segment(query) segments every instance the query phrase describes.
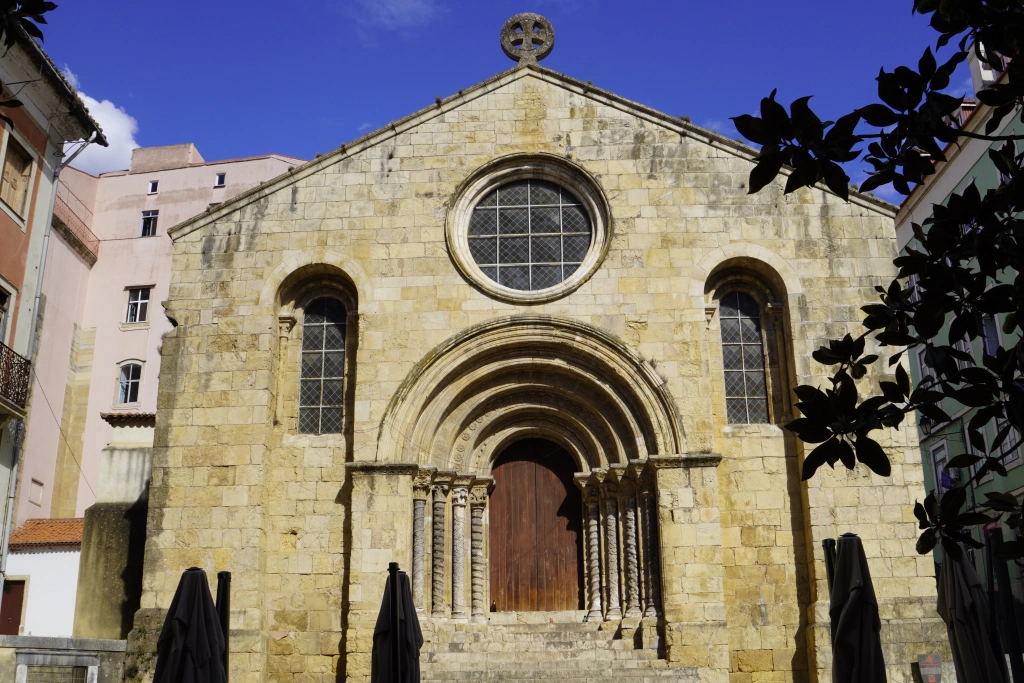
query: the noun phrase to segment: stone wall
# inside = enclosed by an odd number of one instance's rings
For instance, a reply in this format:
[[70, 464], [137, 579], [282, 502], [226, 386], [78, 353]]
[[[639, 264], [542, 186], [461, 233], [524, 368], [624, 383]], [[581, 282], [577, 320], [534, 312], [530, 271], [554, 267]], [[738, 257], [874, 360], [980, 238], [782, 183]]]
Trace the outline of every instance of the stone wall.
[[[582, 326], [619, 344], [633, 374], [647, 373], [671, 403], [680, 427], [675, 451], [645, 431], [642, 456], [721, 453], [718, 467], [659, 470], [658, 497], [667, 652], [672, 662], [705, 667], [707, 680], [739, 682], [828, 679], [827, 612], [820, 541], [849, 530], [863, 537], [886, 616], [892, 682], [905, 681], [918, 646], [934, 652], [943, 633], [932, 618], [933, 568], [914, 553], [911, 502], [922, 495], [920, 470], [904, 430], [892, 434], [893, 476], [884, 480], [861, 470], [823, 473], [804, 485], [799, 480], [800, 447], [778, 428], [792, 417], [788, 390], [796, 383], [821, 383], [824, 376], [809, 355], [824, 340], [856, 329], [860, 308], [894, 272], [893, 207], [868, 197], [845, 203], [820, 188], [783, 195], [781, 181], [752, 196], [746, 186], [754, 150], [535, 66], [515, 69], [341, 148], [171, 231], [176, 250], [168, 311], [178, 328], [164, 339], [142, 612], [152, 621], [169, 603], [182, 570], [192, 565], [234, 573], [232, 680], [289, 683], [367, 680], [371, 629], [388, 560], [411, 561], [412, 466], [437, 465], [431, 444], [418, 441], [422, 415], [409, 423], [389, 421], [409, 397], [407, 380], [435, 362], [445, 341], [480, 327], [531, 316]], [[450, 259], [445, 224], [461, 183], [494, 159], [514, 154], [570, 165], [591, 179], [609, 206], [611, 240], [599, 268], [580, 288], [558, 300], [529, 306], [502, 303], [465, 281]], [[296, 435], [301, 306], [311, 292], [335, 292], [349, 310], [346, 426], [342, 435]], [[723, 287], [741, 281], [761, 295], [774, 349], [769, 352], [772, 425], [736, 428], [726, 424], [716, 297]], [[544, 384], [544, 372], [530, 371], [522, 381]], [[385, 465], [399, 467], [385, 476], [372, 468]]]

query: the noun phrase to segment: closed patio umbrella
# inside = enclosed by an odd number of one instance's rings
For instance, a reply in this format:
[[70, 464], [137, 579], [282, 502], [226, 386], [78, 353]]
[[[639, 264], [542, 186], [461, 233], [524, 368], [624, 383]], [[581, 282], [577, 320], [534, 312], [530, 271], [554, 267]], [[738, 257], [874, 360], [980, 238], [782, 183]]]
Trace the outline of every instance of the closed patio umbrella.
[[847, 533], [838, 538], [833, 585], [830, 598], [830, 611], [833, 657], [832, 670], [834, 683], [884, 683], [887, 679], [880, 638], [880, 621], [877, 602], [861, 540], [856, 535]]
[[391, 657], [391, 649], [394, 636], [391, 631], [391, 581], [386, 582], [383, 601], [374, 630], [371, 660], [371, 683], [419, 683], [420, 679], [419, 653], [424, 641], [413, 602], [409, 579], [405, 572], [398, 572], [398, 604], [399, 622], [397, 630], [401, 645], [400, 651], [401, 655], [400, 676], [396, 678], [392, 672]]
[[224, 664], [225, 640], [204, 571], [194, 567], [184, 571], [172, 601], [158, 640], [154, 683], [226, 683]]
[[989, 605], [981, 582], [963, 550], [959, 559], [952, 558], [948, 553], [944, 553], [940, 567], [937, 612], [946, 624], [958, 683], [1006, 683], [1009, 679], [1005, 661], [1001, 654], [997, 655], [992, 646], [992, 634], [989, 627]]

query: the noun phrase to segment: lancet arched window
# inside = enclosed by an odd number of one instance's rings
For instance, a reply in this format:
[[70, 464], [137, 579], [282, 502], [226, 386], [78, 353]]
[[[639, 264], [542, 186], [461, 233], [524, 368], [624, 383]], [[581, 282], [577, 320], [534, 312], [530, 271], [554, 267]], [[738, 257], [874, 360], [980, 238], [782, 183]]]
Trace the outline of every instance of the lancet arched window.
[[345, 306], [336, 300], [328, 298], [318, 298], [305, 307], [302, 323], [302, 351], [298, 429], [299, 433], [314, 434], [341, 433], [343, 423], [346, 313]]
[[719, 307], [728, 423], [734, 424], [756, 424], [769, 422], [764, 343], [759, 307], [754, 298], [742, 292], [732, 291], [721, 297]]

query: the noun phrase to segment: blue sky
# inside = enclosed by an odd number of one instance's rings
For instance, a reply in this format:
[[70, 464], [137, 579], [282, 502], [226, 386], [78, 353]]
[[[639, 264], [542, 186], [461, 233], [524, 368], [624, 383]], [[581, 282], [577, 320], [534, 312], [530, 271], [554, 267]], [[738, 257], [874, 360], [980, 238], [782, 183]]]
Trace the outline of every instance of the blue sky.
[[[830, 0], [719, 0], [710, 4], [660, 0], [382, 0], [236, 0], [139, 3], [127, 0], [64, 1], [49, 17], [44, 46], [56, 62], [71, 71], [115, 143], [105, 154], [84, 159], [92, 172], [124, 168], [129, 147], [194, 142], [207, 160], [277, 152], [309, 159], [347, 141], [512, 66], [497, 42], [499, 29], [508, 17], [520, 11], [537, 11], [551, 19], [557, 34], [556, 48], [544, 65], [653, 107], [735, 137], [729, 117], [756, 110], [760, 99], [777, 86], [783, 102], [810, 94], [819, 113], [830, 118], [876, 100], [874, 78], [880, 68], [914, 63], [935, 36], [922, 17], [910, 14], [911, 0], [864, 0], [855, 4]], [[963, 70], [953, 82], [962, 90], [969, 75]]]

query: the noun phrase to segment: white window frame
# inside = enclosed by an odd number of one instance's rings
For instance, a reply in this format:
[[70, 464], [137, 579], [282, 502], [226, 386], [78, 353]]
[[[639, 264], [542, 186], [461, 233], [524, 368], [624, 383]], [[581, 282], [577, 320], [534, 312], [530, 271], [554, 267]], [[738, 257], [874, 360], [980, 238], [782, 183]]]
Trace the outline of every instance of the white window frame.
[[[1003, 461], [1004, 467], [1008, 470], [1021, 465], [1022, 461], [1021, 454], [1022, 446], [1019, 444], [1021, 437], [1016, 427], [1011, 427], [1011, 430], [1004, 441], [999, 446], [1000, 455], [1011, 453], [1009, 458]], [[1001, 418], [995, 418], [995, 433], [993, 438], [998, 435], [1001, 430], [1008, 424], [1008, 420]], [[1018, 444], [1014, 451], [1009, 451], [1008, 447], [1014, 444]]]
[[[116, 408], [128, 408], [137, 407], [142, 404], [143, 391], [145, 376], [145, 361], [138, 359], [127, 359], [117, 364], [117, 372], [115, 380], [115, 389], [113, 399], [113, 406]], [[131, 365], [136, 365], [140, 366], [139, 377], [137, 381], [138, 389], [136, 401], [120, 402], [122, 370]]]
[[214, 188], [222, 188], [226, 186], [226, 172], [219, 172], [215, 174], [215, 181]]
[[945, 455], [942, 460], [943, 465], [949, 462], [949, 452], [947, 440], [944, 438], [932, 444], [929, 448], [929, 452], [932, 465], [935, 482], [935, 490], [940, 493], [943, 492], [941, 477], [943, 470], [936, 458], [936, 452], [942, 449]]
[[982, 344], [983, 352], [991, 354], [988, 347], [991, 340], [986, 332], [986, 322], [991, 320], [995, 335], [994, 343], [997, 348], [1001, 346], [1002, 342], [1002, 336], [998, 318], [989, 314], [983, 314], [982, 337]]
[[26, 232], [28, 215], [34, 206], [32, 201], [36, 177], [39, 164], [39, 154], [23, 135], [9, 126], [5, 125], [2, 141], [0, 145], [0, 173], [7, 153], [9, 140], [12, 136], [22, 149], [33, 159], [29, 172], [25, 204], [25, 217], [21, 216], [4, 202], [0, 200], [0, 209], [9, 215], [21, 228], [22, 232]]
[[158, 193], [159, 183], [159, 179], [148, 180], [148, 190], [147, 194], [154, 195]]
[[8, 283], [6, 279], [0, 277], [0, 290], [8, 296], [7, 306], [5, 311], [0, 314], [0, 343], [10, 346], [9, 339], [11, 335], [11, 322], [16, 302], [17, 294], [17, 289]]
[[[139, 237], [143, 238], [156, 236], [159, 223], [159, 210], [144, 210], [142, 214], [140, 225]], [[145, 234], [146, 218], [154, 218], [153, 232], [150, 234]]]
[[[148, 315], [149, 309], [152, 302], [152, 292], [153, 288], [150, 284], [143, 286], [132, 286], [126, 288], [126, 301], [125, 314], [122, 321], [124, 325], [136, 326], [147, 325], [150, 321]], [[132, 292], [145, 292], [145, 299], [140, 298], [139, 300], [132, 302]], [[132, 307], [136, 303], [136, 319], [131, 321]], [[145, 306], [143, 315], [139, 318], [138, 310], [143, 303]]]

